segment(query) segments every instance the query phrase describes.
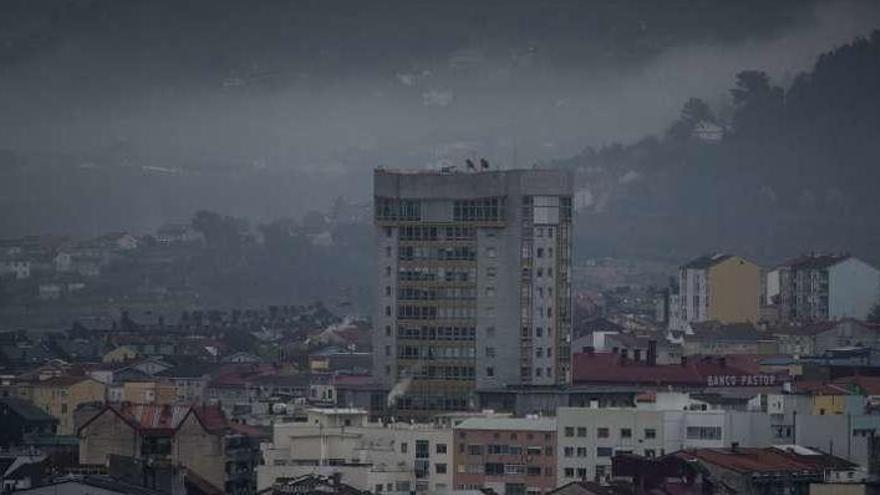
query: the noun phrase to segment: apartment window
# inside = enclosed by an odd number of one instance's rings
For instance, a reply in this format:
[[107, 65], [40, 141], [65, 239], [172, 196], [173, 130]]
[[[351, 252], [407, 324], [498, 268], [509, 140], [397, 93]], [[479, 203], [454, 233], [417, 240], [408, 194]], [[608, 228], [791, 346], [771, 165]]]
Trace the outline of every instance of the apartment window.
[[596, 456], [599, 457], [612, 457], [613, 453], [613, 449], [610, 447], [597, 447], [597, 451]]
[[542, 277], [544, 272], [542, 267], [538, 267], [536, 271], [536, 276], [540, 278], [541, 277]]
[[386, 306], [385, 308], [385, 312], [386, 316], [391, 316], [391, 308], [390, 306]]
[[436, 474], [446, 474], [447, 472], [447, 464], [445, 463], [439, 463], [435, 464], [435, 470]]
[[384, 489], [384, 485], [382, 484], [376, 484], [375, 487], [375, 492], [378, 493], [382, 493]]
[[542, 337], [543, 335], [543, 331], [542, 327], [536, 327], [535, 330], [535, 336], [538, 337]]
[[390, 258], [392, 255], [392, 249], [390, 246], [386, 246], [386, 257]]
[[487, 266], [486, 273], [487, 277], [490, 278], [494, 278], [496, 275], [496, 267], [492, 266], [488, 267]]
[[492, 367], [486, 367], [486, 375], [489, 377], [494, 377], [494, 368]]
[[647, 458], [655, 458], [656, 456], [655, 450], [653, 449], [645, 449], [644, 452], [644, 456]]
[[573, 478], [574, 476], [574, 468], [564, 468], [564, 476], [567, 478]]
[[587, 477], [587, 472], [586, 468], [578, 468], [577, 471], [577, 477], [583, 479]]
[[587, 457], [587, 448], [585, 447], [578, 447], [576, 451], [576, 456], [579, 457]]
[[529, 476], [541, 476], [542, 472], [540, 466], [528, 466], [526, 472], [528, 477]]
[[392, 230], [390, 227], [386, 227], [384, 230], [387, 238], [391, 238], [393, 234], [392, 235]]
[[496, 356], [494, 347], [486, 347], [485, 350], [485, 356], [488, 358], [493, 358]]
[[654, 429], [645, 429], [644, 434], [645, 439], [655, 439], [656, 437], [656, 430]]
[[600, 465], [595, 467], [595, 474], [596, 478], [600, 479], [600, 480], [605, 478], [606, 474], [606, 466]]
[[599, 427], [601, 428], [597, 428], [597, 438], [609, 438], [610, 434], [609, 429], [604, 427]]
[[543, 369], [539, 367], [535, 368], [535, 376], [538, 377], [542, 377], [543, 375]]
[[687, 439], [698, 440], [720, 440], [722, 437], [722, 431], [721, 427], [704, 426], [702, 427], [687, 427], [686, 432]]
[[577, 430], [577, 436], [580, 437], [586, 437], [587, 435], [587, 428], [585, 427], [578, 427]]
[[505, 470], [503, 463], [485, 463], [484, 468], [484, 473], [488, 476], [499, 476], [504, 475]]
[[535, 349], [536, 357], [538, 358], [542, 358], [543, 356], [543, 348], [539, 347]]
[[435, 446], [435, 450], [437, 454], [446, 454], [447, 452], [447, 444], [443, 443], [437, 443]]
[[565, 436], [568, 437], [573, 437], [575, 432], [575, 428], [573, 427], [565, 427], [564, 432]]
[[546, 355], [548, 358], [552, 357], [552, 349], [551, 347], [547, 347], [546, 351]]
[[402, 442], [400, 445], [400, 452], [403, 453], [407, 453], [408, 451], [408, 445], [406, 442]]
[[564, 457], [573, 457], [574, 453], [574, 447], [566, 446], [568, 447], [564, 447], [563, 452], [564, 450]]
[[391, 327], [390, 325], [386, 325], [385, 327], [385, 331], [386, 337], [391, 337], [392, 333]]
[[543, 258], [544, 256], [544, 248], [540, 247], [536, 249], [536, 257], [539, 258]]
[[632, 436], [632, 430], [629, 428], [622, 428], [620, 431], [620, 437], [623, 438], [631, 438]]

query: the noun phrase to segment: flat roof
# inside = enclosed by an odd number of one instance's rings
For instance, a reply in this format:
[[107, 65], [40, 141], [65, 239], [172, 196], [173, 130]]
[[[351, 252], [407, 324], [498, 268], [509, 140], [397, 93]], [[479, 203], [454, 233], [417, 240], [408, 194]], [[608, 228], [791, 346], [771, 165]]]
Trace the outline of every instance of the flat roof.
[[468, 418], [459, 423], [455, 428], [460, 429], [485, 430], [526, 431], [535, 431], [556, 432], [556, 418], [540, 417], [538, 418]]

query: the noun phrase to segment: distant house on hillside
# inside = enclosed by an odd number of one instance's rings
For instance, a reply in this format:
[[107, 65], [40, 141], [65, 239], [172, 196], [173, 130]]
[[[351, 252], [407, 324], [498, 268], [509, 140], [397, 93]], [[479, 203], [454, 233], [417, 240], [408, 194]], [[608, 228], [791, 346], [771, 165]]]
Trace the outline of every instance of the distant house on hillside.
[[201, 241], [203, 238], [202, 234], [195, 230], [188, 224], [176, 224], [170, 223], [164, 225], [158, 229], [156, 236], [157, 242], [161, 245], [166, 246], [191, 243]]

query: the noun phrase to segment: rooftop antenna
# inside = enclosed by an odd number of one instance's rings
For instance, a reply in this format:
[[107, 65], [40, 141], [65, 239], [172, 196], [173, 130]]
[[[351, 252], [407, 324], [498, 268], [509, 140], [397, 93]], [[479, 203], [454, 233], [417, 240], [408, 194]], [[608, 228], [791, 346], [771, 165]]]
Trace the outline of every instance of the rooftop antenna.
[[476, 167], [474, 163], [471, 159], [466, 159], [466, 166], [468, 170], [476, 170]]
[[489, 163], [485, 158], [481, 158], [480, 160], [480, 164], [482, 169], [485, 170], [489, 169]]

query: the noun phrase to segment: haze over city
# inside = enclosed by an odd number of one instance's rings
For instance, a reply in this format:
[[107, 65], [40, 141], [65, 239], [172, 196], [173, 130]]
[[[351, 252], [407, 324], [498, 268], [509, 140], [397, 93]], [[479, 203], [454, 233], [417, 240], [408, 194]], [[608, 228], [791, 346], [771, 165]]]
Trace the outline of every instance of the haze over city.
[[872, 0], [619, 0], [358, 0], [3, 0], [0, 7], [0, 488], [2, 494], [279, 495], [875, 495], [880, 489], [880, 143], [880, 2]]

